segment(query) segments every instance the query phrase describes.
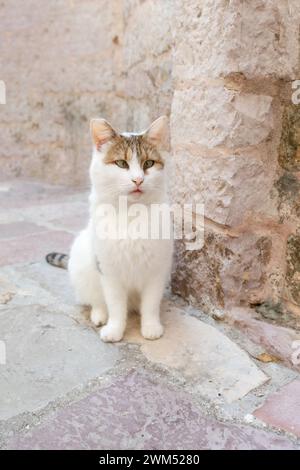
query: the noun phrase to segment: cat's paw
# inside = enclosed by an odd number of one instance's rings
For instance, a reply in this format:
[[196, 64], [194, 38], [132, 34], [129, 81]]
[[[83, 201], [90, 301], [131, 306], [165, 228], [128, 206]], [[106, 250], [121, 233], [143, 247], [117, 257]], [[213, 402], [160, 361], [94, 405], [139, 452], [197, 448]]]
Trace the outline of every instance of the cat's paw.
[[105, 310], [101, 308], [92, 308], [90, 318], [93, 324], [96, 326], [104, 325], [107, 321], [107, 314]]
[[102, 328], [100, 332], [100, 336], [103, 342], [116, 342], [120, 341], [123, 337], [124, 332], [123, 329], [117, 326], [108, 324]]
[[154, 323], [149, 323], [142, 325], [141, 331], [142, 335], [145, 339], [154, 340], [159, 338], [163, 335], [164, 331], [164, 329], [161, 323], [160, 322], [156, 322]]

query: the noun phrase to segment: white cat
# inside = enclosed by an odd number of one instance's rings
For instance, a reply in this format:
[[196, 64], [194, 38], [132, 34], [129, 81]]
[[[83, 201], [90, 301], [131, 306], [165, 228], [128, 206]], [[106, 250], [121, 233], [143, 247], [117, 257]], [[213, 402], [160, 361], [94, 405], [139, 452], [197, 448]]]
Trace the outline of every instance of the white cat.
[[[100, 331], [101, 340], [109, 342], [120, 341], [124, 335], [128, 310], [137, 310], [141, 316], [141, 333], [147, 339], [158, 339], [163, 333], [163, 327], [160, 321], [160, 304], [171, 269], [173, 246], [172, 239], [148, 239], [144, 238], [132, 239], [127, 232], [126, 238], [103, 238], [98, 236], [106, 226], [114, 223], [114, 214], [126, 217], [129, 224], [135, 217], [130, 212], [130, 207], [137, 203], [144, 204], [144, 217], [149, 216], [152, 204], [167, 203], [165, 169], [163, 157], [168, 135], [168, 119], [164, 116], [155, 121], [145, 132], [138, 134], [116, 132], [105, 119], [95, 119], [91, 121], [91, 130], [94, 146], [90, 172], [92, 187], [90, 198], [90, 218], [87, 228], [80, 233], [73, 243], [68, 264], [71, 282], [74, 287], [77, 299], [79, 303], [91, 306], [91, 321], [98, 326], [103, 325]], [[47, 256], [47, 262], [60, 266], [66, 262], [67, 256], [52, 253]], [[126, 198], [128, 208], [127, 212], [119, 205], [120, 197]], [[103, 207], [109, 204], [115, 211], [103, 214]]]

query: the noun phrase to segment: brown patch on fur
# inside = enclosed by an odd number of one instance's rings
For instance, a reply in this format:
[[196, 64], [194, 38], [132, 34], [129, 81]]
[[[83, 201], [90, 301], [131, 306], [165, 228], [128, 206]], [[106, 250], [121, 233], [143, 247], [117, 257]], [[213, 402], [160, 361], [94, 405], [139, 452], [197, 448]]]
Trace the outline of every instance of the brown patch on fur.
[[151, 160], [155, 161], [155, 164], [161, 168], [163, 168], [164, 164], [159, 152], [152, 144], [147, 141], [147, 137], [143, 135], [133, 135], [127, 136], [119, 135], [113, 138], [112, 143], [106, 154], [103, 161], [107, 164], [111, 164], [118, 160], [126, 160], [128, 163], [132, 158], [132, 157], [135, 152], [142, 168], [145, 160]]

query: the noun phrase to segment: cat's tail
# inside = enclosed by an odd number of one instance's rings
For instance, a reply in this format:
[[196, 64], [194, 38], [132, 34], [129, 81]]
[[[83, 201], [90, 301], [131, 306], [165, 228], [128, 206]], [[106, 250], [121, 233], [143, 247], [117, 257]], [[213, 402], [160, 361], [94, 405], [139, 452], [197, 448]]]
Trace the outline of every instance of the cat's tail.
[[59, 267], [63, 269], [68, 269], [68, 267], [69, 255], [64, 254], [60, 253], [53, 252], [46, 255], [46, 261], [51, 265], [56, 266], [54, 267]]

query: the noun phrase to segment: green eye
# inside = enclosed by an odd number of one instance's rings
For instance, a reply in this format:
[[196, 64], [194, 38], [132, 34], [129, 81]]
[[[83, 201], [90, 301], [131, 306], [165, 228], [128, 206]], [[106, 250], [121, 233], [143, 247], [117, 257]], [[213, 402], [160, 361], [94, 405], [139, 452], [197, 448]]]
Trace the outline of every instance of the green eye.
[[154, 165], [155, 162], [152, 160], [147, 160], [144, 162], [143, 169], [146, 170], [150, 168]]
[[127, 169], [129, 168], [128, 164], [126, 160], [116, 160], [115, 163], [117, 166], [123, 169]]

